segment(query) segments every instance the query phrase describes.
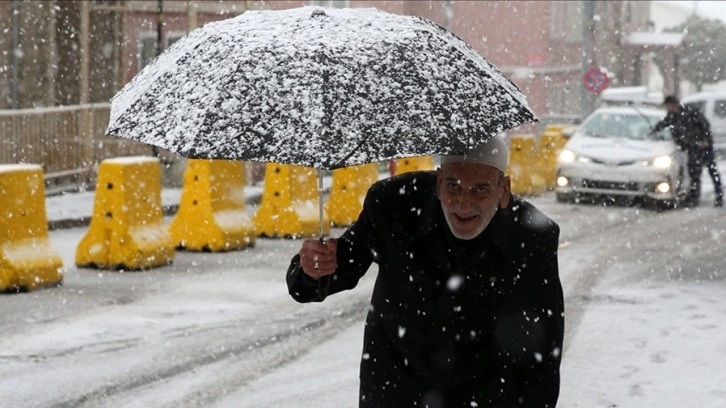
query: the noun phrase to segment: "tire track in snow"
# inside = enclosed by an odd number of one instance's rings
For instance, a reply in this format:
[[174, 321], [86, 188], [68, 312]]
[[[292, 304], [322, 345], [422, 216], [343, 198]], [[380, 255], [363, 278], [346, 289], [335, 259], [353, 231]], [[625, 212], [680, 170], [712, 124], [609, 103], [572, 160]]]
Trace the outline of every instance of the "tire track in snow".
[[[638, 211], [616, 211], [609, 221], [600, 220], [592, 225], [595, 229], [581, 229], [572, 233], [565, 233], [560, 254], [561, 265], [564, 259], [570, 268], [579, 269], [578, 262], [582, 265], [584, 270], [561, 270], [565, 291], [566, 313], [566, 351], [571, 339], [576, 335], [589, 303], [601, 299], [593, 294], [600, 285], [625, 280], [667, 279], [668, 272], [680, 266], [688, 268], [700, 257], [713, 255], [719, 257], [718, 225], [722, 230], [726, 224], [726, 213], [705, 208], [692, 210], [682, 209], [664, 212]], [[585, 206], [580, 210], [590, 218], [597, 217], [597, 212]], [[557, 220], [566, 226], [576, 226], [573, 220]], [[683, 253], [683, 243], [690, 243], [692, 248]], [[569, 258], [576, 258], [575, 262], [567, 262]]]
[[[210, 406], [216, 399], [226, 395], [226, 390], [239, 388], [261, 375], [276, 370], [300, 357], [301, 352], [340, 332], [350, 326], [361, 322], [368, 310], [369, 298], [361, 296], [348, 304], [336, 314], [323, 317], [297, 314], [272, 323], [266, 326], [273, 329], [242, 339], [230, 339], [226, 336], [218, 341], [213, 348], [218, 351], [209, 351], [202, 353], [192, 351], [199, 342], [193, 339], [177, 353], [193, 357], [182, 362], [169, 364], [140, 372], [130, 372], [112, 383], [92, 389], [71, 398], [56, 401], [47, 406], [54, 408], [90, 407], [115, 405], [113, 400], [136, 401], [140, 397], [136, 394], [147, 388], [153, 390], [177, 378], [220, 363], [245, 360], [246, 372], [237, 372], [225, 376], [224, 385], [220, 384], [220, 378], [214, 378], [215, 387], [192, 392], [184, 396], [182, 406]], [[271, 353], [263, 359], [255, 358], [255, 354], [265, 356], [261, 352], [268, 348], [285, 349], [283, 353]], [[203, 330], [213, 335], [215, 331], [206, 326]], [[175, 401], [168, 406], [180, 407], [179, 401]], [[294, 344], [294, 347], [278, 347], [285, 344]], [[299, 319], [304, 319], [304, 323], [300, 325]], [[194, 337], [193, 331], [189, 337]]]

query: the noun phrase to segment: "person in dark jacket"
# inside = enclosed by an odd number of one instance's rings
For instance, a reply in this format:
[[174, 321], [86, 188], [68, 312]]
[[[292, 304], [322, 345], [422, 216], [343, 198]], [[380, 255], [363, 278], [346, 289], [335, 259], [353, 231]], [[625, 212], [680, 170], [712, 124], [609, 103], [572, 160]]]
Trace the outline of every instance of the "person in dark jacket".
[[715, 198], [715, 206], [720, 208], [723, 204], [723, 194], [720, 175], [716, 166], [713, 145], [713, 139], [708, 121], [699, 110], [686, 105], [682, 105], [676, 96], [670, 95], [665, 97], [664, 104], [668, 112], [665, 118], [656, 124], [651, 131], [651, 134], [670, 126], [676, 143], [681, 149], [687, 152], [689, 177], [691, 182], [686, 205], [691, 206], [698, 206], [700, 202], [701, 186], [701, 177], [703, 166], [705, 165], [711, 177], [714, 186]]
[[442, 156], [440, 168], [435, 171], [409, 172], [380, 181], [369, 189], [359, 218], [339, 239], [305, 240], [289, 266], [287, 280], [290, 295], [298, 302], [323, 301], [327, 295], [354, 288], [374, 261], [379, 266], [365, 327], [360, 373], [360, 408], [426, 407], [430, 408], [475, 407], [555, 407], [559, 393], [564, 327], [564, 300], [558, 272], [559, 226], [529, 203], [510, 194], [510, 179], [505, 174], [508, 158], [506, 142], [497, 137], [464, 155]]

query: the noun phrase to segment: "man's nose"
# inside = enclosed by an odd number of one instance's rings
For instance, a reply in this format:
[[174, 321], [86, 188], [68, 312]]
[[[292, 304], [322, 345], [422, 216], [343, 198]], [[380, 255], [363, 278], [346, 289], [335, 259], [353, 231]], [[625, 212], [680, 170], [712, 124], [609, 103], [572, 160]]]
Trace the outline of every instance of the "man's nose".
[[465, 213], [471, 210], [475, 205], [475, 201], [472, 196], [471, 192], [467, 190], [463, 190], [458, 194], [457, 199], [458, 208], [460, 211]]

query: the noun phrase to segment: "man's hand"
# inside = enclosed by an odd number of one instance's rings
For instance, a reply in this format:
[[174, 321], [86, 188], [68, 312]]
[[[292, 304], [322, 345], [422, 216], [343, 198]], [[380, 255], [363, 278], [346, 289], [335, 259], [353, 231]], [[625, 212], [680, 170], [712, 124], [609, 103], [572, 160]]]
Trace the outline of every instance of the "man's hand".
[[311, 278], [317, 280], [324, 276], [333, 274], [337, 268], [337, 261], [336, 257], [337, 245], [337, 240], [329, 237], [326, 241], [322, 242], [318, 239], [310, 239], [304, 240], [301, 248], [299, 252], [300, 259], [300, 263], [303, 269], [303, 272]]

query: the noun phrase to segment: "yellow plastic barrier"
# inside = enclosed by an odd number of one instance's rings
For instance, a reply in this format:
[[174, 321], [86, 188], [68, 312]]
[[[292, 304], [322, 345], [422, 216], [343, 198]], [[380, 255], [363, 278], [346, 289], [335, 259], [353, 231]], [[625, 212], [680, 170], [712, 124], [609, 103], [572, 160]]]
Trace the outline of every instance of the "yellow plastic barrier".
[[0, 165], [0, 291], [31, 290], [44, 286], [58, 284], [63, 280], [63, 266], [61, 258], [51, 247], [48, 235], [43, 172], [41, 165], [19, 164]]
[[394, 175], [396, 175], [408, 172], [423, 170], [432, 170], [434, 167], [434, 160], [433, 156], [422, 156], [418, 157], [412, 157], [400, 159], [396, 160]]
[[360, 166], [359, 175], [362, 179], [364, 179], [366, 184], [369, 188], [379, 180], [379, 163], [371, 163], [364, 165]]
[[510, 150], [510, 159], [507, 173], [511, 176], [511, 191], [516, 194], [521, 195], [534, 195], [539, 194], [545, 191], [545, 180], [538, 168], [538, 154], [535, 135], [515, 135], [511, 137]]
[[172, 263], [175, 252], [175, 245], [167, 229], [163, 223], [163, 213], [161, 199], [161, 173], [158, 159], [151, 157], [124, 157], [104, 160], [100, 165], [95, 196], [94, 209], [89, 230], [77, 247], [76, 256], [76, 264], [80, 267], [95, 267], [103, 269], [147, 269]]
[[[320, 226], [317, 170], [299, 166], [269, 163], [266, 165], [264, 187], [260, 207], [253, 217], [253, 222], [257, 235], [272, 237], [314, 237], [319, 236]], [[328, 217], [323, 216], [323, 234], [329, 234], [330, 224]]]
[[563, 131], [574, 126], [571, 124], [567, 124], [561, 123], [563, 124], [551, 124], [547, 125], [543, 133], [548, 132], [552, 132], [560, 134], [563, 134]]
[[555, 129], [548, 125], [545, 131], [540, 137], [539, 146], [539, 152], [538, 156], [540, 161], [541, 176], [542, 174], [547, 189], [551, 190], [555, 188], [556, 180], [556, 171], [559, 154], [568, 140], [562, 133], [562, 126]]
[[333, 180], [329, 199], [326, 204], [326, 212], [333, 224], [337, 226], [347, 226], [357, 219], [363, 206], [363, 201], [368, 188], [378, 179], [377, 164], [376, 163], [337, 169], [332, 172]]
[[185, 170], [183, 187], [179, 209], [169, 227], [169, 231], [176, 245], [191, 251], [225, 251], [243, 248], [254, 245], [256, 236], [252, 222], [246, 211], [244, 190], [245, 182], [243, 162], [222, 160], [193, 160], [189, 159]]

